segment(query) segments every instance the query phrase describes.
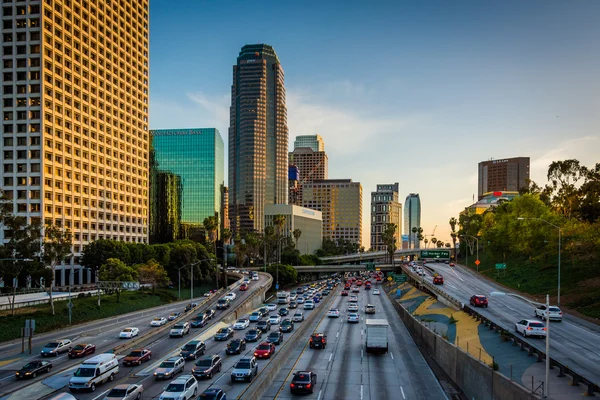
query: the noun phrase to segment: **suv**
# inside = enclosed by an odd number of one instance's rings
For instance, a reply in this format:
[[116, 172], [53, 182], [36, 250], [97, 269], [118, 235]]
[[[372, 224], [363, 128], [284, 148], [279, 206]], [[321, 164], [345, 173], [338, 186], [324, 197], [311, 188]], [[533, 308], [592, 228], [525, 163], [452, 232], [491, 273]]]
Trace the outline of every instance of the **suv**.
[[169, 399], [183, 399], [187, 400], [195, 398], [197, 394], [198, 388], [198, 383], [195, 378], [191, 375], [184, 375], [174, 380], [168, 385], [160, 396], [158, 400]]
[[222, 365], [222, 361], [220, 355], [210, 355], [202, 358], [196, 362], [192, 372], [195, 378], [212, 378], [215, 373], [221, 371]]
[[231, 355], [235, 354], [239, 354], [246, 349], [246, 343], [245, 339], [241, 338], [238, 339], [234, 339], [230, 341], [231, 342], [227, 344], [226, 350], [226, 354]]
[[304, 314], [301, 312], [297, 312], [293, 315], [292, 320], [294, 322], [300, 322], [304, 321]]
[[189, 322], [182, 322], [175, 324], [171, 329], [169, 333], [170, 338], [171, 337], [175, 337], [179, 336], [183, 338], [185, 334], [189, 334], [190, 329], [190, 325]]
[[270, 343], [277, 345], [281, 344], [283, 340], [283, 333], [277, 330], [270, 333], [267, 338], [267, 342]]
[[58, 339], [60, 340], [55, 340], [45, 345], [39, 354], [43, 357], [49, 356], [53, 356], [58, 357], [59, 353], [69, 352], [71, 349], [71, 345], [72, 343], [70, 339]]
[[195, 340], [189, 342], [181, 348], [179, 355], [186, 360], [195, 360], [197, 357], [205, 354], [206, 347], [204, 342], [200, 340]]
[[439, 275], [438, 275], [433, 278], [433, 283], [437, 285], [442, 285], [444, 284], [444, 280], [443, 276]]
[[311, 335], [309, 345], [310, 348], [321, 349], [325, 349], [327, 342], [327, 337], [325, 334], [321, 333], [315, 333]]
[[487, 308], [488, 306], [488, 301], [486, 297], [482, 295], [473, 295], [470, 299], [470, 305], [474, 307], [482, 307]]
[[365, 314], [375, 314], [376, 312], [376, 307], [374, 305], [368, 304], [365, 307]]
[[290, 393], [313, 393], [316, 382], [317, 375], [310, 371], [300, 371], [293, 374], [292, 382], [290, 384]]
[[218, 300], [216, 308], [219, 309], [226, 309], [230, 307], [230, 300], [226, 298], [222, 298]]
[[271, 330], [271, 323], [267, 320], [261, 320], [263, 321], [258, 321], [256, 325], [256, 329], [260, 330], [264, 333], [266, 333]]
[[235, 364], [231, 373], [231, 382], [244, 381], [251, 382], [253, 378], [257, 375], [258, 371], [258, 367], [257, 362], [255, 357], [251, 357], [249, 358], [242, 358]]
[[288, 333], [294, 330], [294, 323], [291, 319], [287, 318], [281, 322], [281, 323], [279, 327], [280, 332], [284, 333]]
[[[549, 319], [550, 321], [554, 320], [562, 323], [563, 313], [559, 307], [555, 306], [549, 306]], [[546, 320], [548, 314], [546, 305], [541, 305], [535, 309], [535, 317], [542, 318], [540, 319]]]
[[184, 368], [185, 360], [181, 357], [172, 357], [174, 358], [169, 358], [163, 361], [155, 371], [153, 375], [154, 375], [155, 379], [171, 379], [179, 372], [183, 372]]

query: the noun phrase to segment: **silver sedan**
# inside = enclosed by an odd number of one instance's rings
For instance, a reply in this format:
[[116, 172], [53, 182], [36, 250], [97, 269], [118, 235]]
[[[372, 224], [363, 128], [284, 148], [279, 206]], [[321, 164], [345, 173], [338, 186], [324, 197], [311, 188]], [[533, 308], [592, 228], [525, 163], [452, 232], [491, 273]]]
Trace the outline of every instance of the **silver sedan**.
[[143, 391], [143, 385], [139, 384], [120, 384], [111, 389], [107, 396], [103, 400], [137, 400], [141, 399]]

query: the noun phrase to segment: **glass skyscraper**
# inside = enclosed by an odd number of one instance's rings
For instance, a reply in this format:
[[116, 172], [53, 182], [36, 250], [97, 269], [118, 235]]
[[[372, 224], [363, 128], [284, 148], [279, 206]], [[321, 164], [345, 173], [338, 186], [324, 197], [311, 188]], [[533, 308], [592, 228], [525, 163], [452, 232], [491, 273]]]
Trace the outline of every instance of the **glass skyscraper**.
[[419, 194], [412, 193], [407, 196], [405, 201], [404, 216], [404, 234], [409, 236], [410, 239], [413, 245], [409, 247], [415, 248], [419, 248], [418, 232], [413, 234], [412, 229], [417, 227], [417, 231], [420, 227], [421, 209]]
[[151, 242], [161, 242], [194, 236], [200, 232], [205, 218], [211, 216], [218, 216], [220, 225], [222, 217], [221, 205], [224, 186], [224, 143], [218, 130], [214, 128], [197, 128], [199, 129], [151, 130], [152, 139], [150, 229]]

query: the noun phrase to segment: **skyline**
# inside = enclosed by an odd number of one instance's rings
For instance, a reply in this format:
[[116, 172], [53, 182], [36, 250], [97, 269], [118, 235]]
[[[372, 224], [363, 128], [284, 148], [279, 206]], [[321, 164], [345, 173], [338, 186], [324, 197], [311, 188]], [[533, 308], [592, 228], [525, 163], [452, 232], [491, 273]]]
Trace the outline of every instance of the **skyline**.
[[[234, 10], [223, 4], [181, 2], [174, 9], [159, 3], [153, 5], [151, 15], [151, 45], [150, 129], [214, 127], [224, 133], [229, 127], [231, 69], [240, 46], [253, 43], [267, 43], [276, 49], [285, 72], [289, 131], [289, 151], [297, 135], [321, 134], [327, 146], [330, 179], [350, 179], [363, 185], [363, 207], [370, 207], [369, 195], [379, 183], [400, 182], [400, 199], [411, 193], [420, 193], [424, 233], [429, 235], [437, 224], [436, 237], [449, 242], [448, 220], [471, 204], [477, 193], [477, 164], [483, 160], [525, 156], [531, 158], [531, 179], [543, 185], [550, 162], [574, 157], [589, 167], [598, 160], [593, 150], [600, 148], [599, 123], [595, 110], [600, 102], [600, 85], [594, 75], [600, 65], [600, 51], [593, 39], [600, 35], [600, 28], [593, 17], [600, 9], [600, 4], [586, 1], [566, 5], [556, 2], [481, 4], [474, 2], [398, 5], [379, 2], [368, 9], [350, 1], [342, 8], [320, 4], [318, 13], [311, 13], [317, 2], [308, 2], [301, 5], [269, 3], [269, 29], [246, 21], [264, 18], [264, 10], [239, 3]], [[368, 212], [363, 214], [363, 241], [370, 244]], [[191, 23], [201, 17], [203, 24]]]

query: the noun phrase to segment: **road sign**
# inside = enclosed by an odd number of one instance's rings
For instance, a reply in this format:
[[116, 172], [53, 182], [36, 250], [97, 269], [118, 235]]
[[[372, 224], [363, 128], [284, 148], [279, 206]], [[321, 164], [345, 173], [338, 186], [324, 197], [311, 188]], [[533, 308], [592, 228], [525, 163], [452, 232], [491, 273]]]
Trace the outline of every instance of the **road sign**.
[[280, 284], [276, 283], [276, 287], [275, 287], [277, 291], [279, 289], [279, 285]]
[[475, 262], [475, 263], [477, 266], [480, 265], [480, 261], [477, 259]]
[[420, 253], [420, 258], [426, 258], [430, 259], [439, 258], [450, 258], [450, 251], [448, 250], [421, 250]]
[[399, 283], [403, 283], [407, 281], [407, 276], [405, 275], [395, 275], [394, 278], [395, 282]]
[[377, 271], [380, 271], [380, 268], [378, 267], [374, 269]]
[[506, 269], [506, 264], [504, 263], [497, 263], [499, 264], [495, 264], [495, 266], [497, 270]]
[[69, 302], [68, 304], [68, 308], [71, 309], [74, 307], [73, 303]]
[[390, 282], [393, 280], [392, 276], [388, 276], [387, 280]]
[[375, 263], [367, 263], [367, 270], [369, 271], [373, 271], [375, 269], [374, 264]]

